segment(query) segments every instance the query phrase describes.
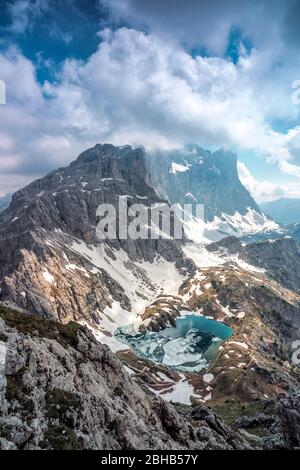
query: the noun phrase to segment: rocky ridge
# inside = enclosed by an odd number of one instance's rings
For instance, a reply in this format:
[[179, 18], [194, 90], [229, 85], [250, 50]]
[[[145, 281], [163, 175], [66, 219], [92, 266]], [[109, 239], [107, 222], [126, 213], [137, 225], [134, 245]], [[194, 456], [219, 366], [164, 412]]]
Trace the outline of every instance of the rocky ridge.
[[195, 145], [190, 145], [181, 150], [165, 152], [152, 152], [147, 161], [152, 184], [158, 191], [161, 197], [168, 199], [171, 204], [178, 203], [182, 205], [196, 203], [205, 205], [205, 221], [212, 221], [216, 216], [220, 217], [224, 214], [231, 216], [237, 212], [244, 216], [249, 209], [253, 209], [257, 214], [261, 213], [259, 207], [239, 180], [237, 169], [237, 158], [235, 154], [224, 150], [210, 152]]
[[225, 238], [219, 242], [209, 245], [206, 250], [226, 256], [231, 255], [236, 255], [239, 259], [257, 267], [268, 277], [276, 281], [285, 287], [296, 292], [300, 293], [300, 247], [296, 240], [288, 236], [284, 236], [273, 240], [265, 240], [254, 243], [243, 243], [235, 237], [231, 237]]
[[[119, 416], [130, 417], [112, 392], [117, 382], [106, 375], [100, 379], [109, 384], [105, 391], [112, 399], [102, 407], [113, 414], [110, 430], [105, 428], [102, 415], [96, 416], [97, 424], [73, 410], [78, 401], [91, 416], [95, 413], [91, 402], [103, 403], [103, 398], [90, 388], [86, 373], [77, 383], [78, 363], [87, 363], [87, 369], [93, 377], [103, 372], [92, 367], [94, 357], [85, 354], [86, 343], [100, 363], [105, 356], [118, 371], [118, 362], [105, 347], [95, 342], [84, 328], [67, 323], [71, 320], [88, 325], [100, 341], [115, 347], [114, 332], [119, 325], [138, 321], [141, 332], [145, 328], [154, 331], [175, 324], [176, 318], [188, 311], [227, 323], [234, 329], [234, 336], [223, 344], [215, 361], [205, 374], [181, 374], [141, 359], [124, 347], [117, 353], [131, 376], [146, 392], [161, 397], [151, 399], [150, 409], [163, 398], [174, 401], [178, 389], [191, 390], [187, 402], [199, 407], [195, 414], [205, 426], [196, 430], [201, 442], [192, 436], [181, 438], [181, 428], [186, 436], [190, 429], [187, 422], [176, 425], [177, 415], [171, 423], [179, 432], [169, 440], [155, 410], [154, 429], [145, 410], [138, 407], [138, 402], [130, 402], [130, 407], [147, 424], [137, 428], [145, 437], [141, 445], [164, 448], [165, 442], [172, 448], [238, 447], [240, 441], [235, 441], [229, 429], [223, 441], [204, 428], [223, 427], [203, 404], [207, 402], [231, 425], [246, 409], [254, 423], [240, 422], [237, 427], [266, 427], [264, 401], [269, 400], [274, 404], [280, 394], [292, 397], [299, 381], [299, 370], [290, 362], [292, 341], [299, 338], [299, 246], [288, 238], [246, 245], [233, 237], [206, 247], [183, 240], [115, 240], [101, 243], [96, 234], [96, 209], [100, 203], [115, 203], [119, 196], [128, 198], [130, 204], [142, 201], [147, 205], [167, 201], [188, 202], [192, 197], [184, 191], [193, 186], [192, 198], [201, 203], [201, 196], [208, 182], [214, 193], [207, 201], [209, 220], [215, 215], [222, 217], [224, 209], [229, 214], [247, 214], [248, 204], [256, 218], [261, 216], [246, 190], [235, 181], [235, 159], [229, 154], [229, 166], [223, 162], [224, 155], [203, 155], [201, 150], [168, 159], [154, 179], [155, 162], [149, 162], [143, 149], [98, 145], [79, 156], [69, 167], [56, 171], [16, 193], [9, 208], [0, 215], [0, 301], [17, 307], [24, 314], [24, 320], [18, 319], [18, 327], [6, 317], [0, 352], [6, 351], [7, 331], [17, 360], [25, 367], [21, 371], [5, 360], [4, 367], [12, 377], [12, 388], [24, 387], [25, 403], [12, 394], [5, 398], [7, 387], [0, 380], [1, 404], [12, 411], [13, 428], [3, 445], [21, 448], [53, 448], [60, 444], [51, 442], [62, 428], [67, 434], [67, 446], [90, 448], [137, 448], [138, 444], [134, 433], [121, 426]], [[62, 424], [55, 414], [51, 417], [39, 389], [53, 406], [66, 401], [66, 416]], [[50, 384], [35, 383], [33, 378], [45, 372], [37, 357], [37, 350], [53, 368], [49, 370]], [[54, 319], [66, 325], [52, 329], [52, 323], [31, 319], [28, 331], [25, 324], [29, 311], [49, 320]], [[30, 431], [17, 428], [37, 397]], [[273, 412], [274, 426], [280, 426], [280, 446], [291, 446], [286, 442], [297, 442], [293, 436], [289, 438]], [[222, 200], [218, 188], [229, 184], [234, 190]], [[64, 353], [53, 341], [61, 345], [60, 335], [71, 335], [71, 346], [63, 341]], [[148, 427], [159, 434], [159, 440], [152, 441], [146, 431]], [[127, 384], [125, 397], [141, 393]], [[271, 448], [277, 445], [267, 434], [265, 444]], [[86, 434], [94, 433], [98, 439], [88, 444]], [[41, 322], [43, 335], [32, 334]], [[293, 408], [295, 402], [291, 399], [281, 406]], [[80, 391], [84, 389], [89, 398], [85, 402]], [[238, 193], [241, 207], [233, 206]], [[115, 408], [115, 400], [118, 404], [117, 416], [110, 410]], [[110, 439], [98, 431], [103, 426]], [[71, 391], [66, 384], [67, 378], [74, 386]], [[176, 194], [170, 190], [176, 179]], [[45, 426], [35, 434], [34, 426]], [[22, 434], [20, 442], [11, 436]], [[58, 373], [63, 385], [55, 382]], [[205, 432], [209, 437], [205, 444]]]
[[[230, 325], [233, 330], [233, 336], [222, 344], [218, 354], [210, 368], [202, 374], [196, 373], [184, 374], [195, 390], [191, 395], [191, 401], [197, 403], [207, 400], [209, 395], [210, 403], [220, 403], [230, 399], [241, 403], [251, 403], [257, 399], [274, 398], [285, 391], [295, 389], [300, 378], [300, 371], [291, 361], [293, 341], [300, 340], [300, 299], [299, 295], [287, 289], [256, 271], [249, 271], [232, 262], [216, 267], [199, 269], [194, 276], [184, 281], [175, 298], [160, 298], [140, 316], [145, 319], [138, 328], [142, 333], [146, 328], [155, 331], [175, 324], [176, 319], [189, 311]], [[162, 387], [162, 395], [175, 385], [169, 380], [169, 386]], [[131, 359], [130, 364], [139, 369], [138, 362]], [[208, 385], [205, 379], [207, 374], [212, 374]], [[153, 386], [156, 390], [160, 380], [156, 380]]]
[[0, 392], [1, 415], [0, 420], [0, 448], [5, 449], [23, 449], [27, 450], [50, 449], [123, 449], [198, 449], [211, 448], [228, 449], [249, 447], [245, 440], [237, 433], [224, 424], [212, 411], [203, 407], [197, 412], [193, 411], [193, 421], [178, 414], [174, 408], [158, 398], [145, 393], [128, 374], [107, 346], [99, 344], [87, 329], [75, 323], [63, 325], [0, 307], [0, 343], [1, 347]]
[[[155, 276], [151, 279], [141, 263], [153, 263], [158, 260], [183, 276], [194, 269], [193, 262], [184, 256], [179, 242], [175, 240], [124, 240], [120, 239], [100, 241], [97, 235], [97, 207], [101, 204], [112, 204], [118, 208], [118, 198], [127, 197], [129, 205], [141, 202], [147, 206], [163, 202], [148, 183], [148, 174], [145, 165], [145, 152], [141, 149], [134, 150], [130, 147], [116, 147], [107, 144], [99, 145], [83, 153], [68, 167], [53, 172], [14, 194], [10, 207], [0, 215], [0, 301], [9, 302], [26, 311], [32, 311], [47, 318], [53, 318], [63, 322], [84, 320], [96, 326], [101, 320], [101, 313], [116, 301], [121, 312], [131, 311], [134, 304], [153, 296], [158, 289], [154, 284]], [[121, 280], [131, 277], [136, 286], [131, 296], [125, 290]], [[116, 275], [114, 266], [120, 256], [121, 273]]]

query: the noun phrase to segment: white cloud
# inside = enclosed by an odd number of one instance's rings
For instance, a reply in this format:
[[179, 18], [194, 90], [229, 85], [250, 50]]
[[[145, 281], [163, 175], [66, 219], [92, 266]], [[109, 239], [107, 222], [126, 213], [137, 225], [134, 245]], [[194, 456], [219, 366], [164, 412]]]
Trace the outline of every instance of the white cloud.
[[1, 123], [0, 136], [0, 181], [1, 193], [17, 189], [55, 166], [61, 166], [62, 162], [75, 157], [73, 153], [83, 148], [78, 148], [75, 140], [71, 149], [71, 140], [64, 136], [64, 129], [57, 120], [58, 116], [49, 114], [49, 106], [42, 89], [35, 76], [35, 66], [17, 49], [11, 48], [4, 54], [0, 54], [0, 63], [1, 77], [5, 81], [7, 90], [7, 104], [0, 106], [0, 119]]
[[260, 181], [256, 180], [244, 163], [238, 161], [238, 171], [239, 177], [242, 183], [248, 190], [258, 203], [266, 202], [275, 200], [283, 197], [294, 198], [300, 198], [300, 188], [299, 183], [276, 184], [270, 182], [265, 180]]
[[277, 0], [243, 0], [242, 6], [240, 0], [186, 0], [182, 2], [174, 2], [174, 0], [153, 0], [149, 1], [133, 0], [101, 0], [109, 9], [113, 18], [117, 21], [127, 21], [137, 29], [146, 28], [163, 38], [172, 38], [192, 47], [204, 47], [211, 54], [221, 55], [225, 52], [229, 35], [232, 28], [241, 28], [245, 34], [260, 39], [265, 36], [265, 26], [268, 25], [268, 37], [273, 38], [274, 30], [281, 19], [280, 11], [282, 7]]
[[[300, 177], [298, 162], [300, 128], [295, 128], [286, 133], [275, 132], [269, 124], [268, 116], [275, 104], [270, 104], [271, 91], [259, 94], [259, 84], [253, 78], [261, 68], [261, 58], [258, 51], [253, 50], [251, 54], [242, 56], [237, 64], [218, 57], [193, 57], [177, 44], [133, 29], [122, 28], [113, 32], [109, 30], [102, 31], [98, 50], [86, 61], [67, 59], [55, 84], [46, 83], [43, 87], [36, 81], [34, 65], [17, 50], [11, 49], [5, 54], [0, 54], [1, 78], [7, 83], [7, 105], [0, 108], [1, 127], [0, 146], [0, 162], [7, 158], [7, 163], [2, 165], [2, 174], [15, 172], [27, 178], [68, 162], [80, 151], [97, 142], [109, 141], [116, 144], [129, 144], [168, 148], [191, 142], [206, 146], [229, 146], [256, 151], [278, 165], [283, 171]], [[6, 177], [1, 176], [0, 184]]]
[[32, 176], [28, 175], [20, 175], [13, 173], [4, 173], [6, 174], [2, 176], [0, 172], [0, 197], [2, 197], [10, 193], [12, 193], [25, 186], [31, 182], [32, 180]]
[[63, 30], [59, 28], [57, 24], [53, 24], [50, 28], [50, 35], [54, 38], [59, 40], [66, 44], [70, 44], [73, 39], [73, 35], [69, 32], [67, 31], [63, 31]]
[[293, 146], [299, 147], [300, 127], [285, 133], [275, 132], [268, 122], [267, 116], [270, 111], [271, 90], [268, 94], [259, 94], [257, 83], [252, 79], [260, 62], [259, 53], [253, 50], [250, 56], [243, 55], [236, 65], [222, 58], [205, 58], [198, 56], [194, 58], [178, 45], [138, 31], [122, 28], [113, 33], [108, 30], [102, 33], [102, 41], [96, 53], [91, 56], [87, 62], [67, 61], [57, 86], [48, 86], [48, 92], [52, 94], [55, 105], [63, 109], [65, 123], [72, 128], [80, 130], [84, 135], [104, 137], [118, 143], [125, 138], [130, 143], [158, 146], [163, 144], [178, 145], [191, 141], [205, 145], [234, 145], [242, 149], [250, 149], [262, 154], [271, 161], [276, 163], [286, 172], [300, 173], [298, 167], [293, 166]]
[[11, 23], [9, 27], [10, 32], [18, 34], [23, 34], [32, 26], [32, 21], [38, 18], [48, 7], [48, 0], [37, 0], [33, 1], [29, 0], [18, 0], [8, 4], [8, 11], [11, 19]]

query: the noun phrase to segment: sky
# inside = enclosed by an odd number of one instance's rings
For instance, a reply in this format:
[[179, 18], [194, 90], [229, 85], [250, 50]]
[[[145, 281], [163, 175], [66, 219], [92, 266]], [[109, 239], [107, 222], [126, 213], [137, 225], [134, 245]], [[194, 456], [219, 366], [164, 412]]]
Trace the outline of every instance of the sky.
[[6, 104], [0, 104], [0, 196], [16, 190], [53, 169], [67, 165], [82, 151], [98, 143], [142, 145], [147, 149], [176, 149], [192, 142], [210, 149], [227, 148], [237, 153], [240, 178], [259, 203], [283, 197], [300, 197], [300, 0], [18, 0], [12, 1], [0, 0], [0, 80], [6, 84]]

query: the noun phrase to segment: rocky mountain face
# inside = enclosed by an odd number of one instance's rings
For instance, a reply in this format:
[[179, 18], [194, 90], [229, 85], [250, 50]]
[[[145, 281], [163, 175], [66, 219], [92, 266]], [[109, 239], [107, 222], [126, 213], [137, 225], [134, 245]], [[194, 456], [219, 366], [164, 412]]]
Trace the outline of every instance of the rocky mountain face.
[[[2, 214], [0, 220], [2, 233], [7, 233], [7, 238], [20, 232], [25, 233], [38, 230], [62, 232], [89, 243], [98, 243], [99, 239], [95, 229], [97, 224], [96, 211], [98, 206], [102, 204], [113, 204], [118, 211], [118, 198], [127, 196], [129, 200], [129, 205], [142, 202], [147, 206], [162, 202], [154, 190], [148, 183], [149, 178], [145, 162], [145, 152], [140, 148], [134, 150], [130, 147], [116, 147], [106, 144], [97, 146], [84, 152], [69, 166], [53, 172], [41, 179], [35, 181], [13, 195], [11, 207]], [[156, 254], [162, 253], [166, 256], [174, 257], [173, 252], [177, 250], [173, 245], [168, 253], [166, 245], [160, 240], [155, 242], [147, 241], [147, 245], [138, 239], [134, 244], [130, 241], [117, 239], [115, 243], [111, 241], [112, 246], [124, 249], [134, 258], [152, 261]]]
[[[209, 448], [295, 448], [299, 440], [299, 416], [295, 415], [294, 432], [288, 432], [298, 401], [299, 369], [291, 361], [291, 344], [300, 338], [300, 270], [299, 246], [293, 239], [283, 238], [246, 244], [236, 237], [225, 237], [228, 233], [241, 234], [246, 224], [252, 230], [278, 227], [275, 223], [266, 219], [238, 179], [235, 155], [223, 151], [210, 153], [192, 145], [183, 151], [148, 155], [144, 150], [104, 144], [83, 152], [71, 165], [53, 172], [16, 193], [9, 207], [0, 216], [0, 404], [3, 416], [0, 421], [1, 447], [6, 448], [160, 449]], [[191, 314], [220, 322], [232, 330], [232, 336], [223, 341], [212, 361], [200, 372], [189, 370], [194, 343], [176, 342], [185, 348], [187, 369], [183, 372], [140, 356], [126, 345], [119, 342], [116, 333], [120, 326], [136, 325], [139, 336], [163, 331], [177, 324], [177, 320]], [[97, 209], [100, 204], [112, 204], [118, 210], [119, 198], [126, 199], [129, 206], [142, 202], [147, 207], [169, 203], [205, 203], [207, 223], [192, 220], [183, 239], [121, 239], [100, 240], [97, 234]], [[217, 240], [226, 238], [208, 245], [208, 239]], [[109, 345], [118, 357], [111, 353], [105, 345]], [[167, 401], [177, 403], [175, 410]]]
[[[117, 239], [102, 243], [96, 234], [97, 219], [96, 214], [99, 204], [112, 204], [118, 209], [119, 197], [126, 197], [131, 205], [142, 201], [146, 206], [163, 202], [148, 183], [149, 178], [145, 165], [145, 152], [141, 149], [132, 150], [131, 147], [114, 147], [110, 145], [98, 145], [83, 153], [68, 167], [55, 171], [14, 194], [10, 207], [0, 215], [0, 300], [11, 302], [25, 310], [35, 312], [48, 318], [54, 318], [64, 322], [83, 319], [99, 323], [99, 313], [116, 301], [126, 312], [131, 310], [133, 300], [139, 300], [156, 290], [152, 281], [140, 265], [136, 267], [131, 263], [138, 262], [152, 263], [158, 257], [170, 264], [176, 266], [176, 270], [184, 272], [193, 270], [193, 261], [185, 259], [179, 242], [172, 239], [144, 240], [125, 240]], [[129, 298], [122, 285], [108, 271], [116, 261], [115, 251], [123, 255], [121, 281], [135, 272], [142, 286], [148, 285], [143, 294], [136, 289], [134, 298]]]
[[[298, 390], [291, 395], [286, 397], [282, 397], [278, 405], [278, 413], [280, 421], [280, 426], [281, 432], [283, 436], [283, 440], [287, 449], [300, 449], [300, 412], [299, 414], [300, 406], [300, 391]], [[274, 441], [276, 446], [276, 438], [271, 439], [271, 446]]]
[[275, 280], [285, 287], [299, 293], [300, 291], [300, 246], [292, 237], [285, 237], [272, 240], [266, 240], [256, 243], [242, 244], [241, 241], [234, 237], [230, 237], [222, 240], [220, 242], [211, 244], [207, 249], [213, 252], [218, 252], [219, 250], [224, 253], [236, 254], [241, 259], [263, 270], [268, 277]]
[[[225, 405], [233, 399], [237, 414], [241, 412], [238, 403], [251, 403], [257, 399], [275, 398], [281, 393], [295, 389], [300, 380], [300, 369], [291, 363], [292, 347], [293, 341], [300, 340], [300, 298], [298, 294], [286, 289], [260, 272], [247, 270], [234, 262], [227, 262], [220, 266], [200, 269], [183, 283], [176, 298], [160, 298], [146, 309], [141, 316], [143, 321], [140, 327], [141, 332], [146, 328], [156, 331], [176, 322], [177, 318], [190, 312], [230, 325], [234, 334], [220, 346], [218, 353], [210, 367], [201, 373], [190, 373], [186, 375], [188, 381], [194, 389], [192, 395], [191, 401], [197, 403], [205, 401], [209, 395], [209, 404], [224, 412], [233, 405]], [[158, 379], [148, 383], [149, 387], [161, 391], [161, 397], [172, 385], [172, 377], [170, 377], [168, 386]], [[135, 361], [131, 353], [129, 364], [133, 371], [139, 376], [139, 370], [145, 370], [145, 364], [140, 362], [140, 357]], [[209, 385], [205, 378], [210, 374]]]
[[300, 241], [300, 224], [298, 223], [292, 225], [287, 228], [287, 235], [291, 236], [293, 238], [299, 243]]
[[[250, 207], [260, 212], [255, 203], [239, 181], [236, 168], [236, 156], [222, 152], [211, 154], [196, 147], [189, 148], [182, 154], [147, 155], [142, 148], [133, 149], [129, 146], [120, 147], [104, 144], [85, 151], [68, 167], [59, 169], [36, 181], [14, 194], [11, 205], [0, 216], [0, 301], [12, 303], [25, 310], [65, 322], [74, 319], [100, 324], [102, 311], [117, 304], [122, 313], [133, 311], [135, 304], [137, 311], [146, 306], [147, 300], [152, 301], [161, 289], [152, 268], [150, 273], [146, 270], [157, 260], [169, 271], [174, 267], [178, 279], [177, 288], [184, 276], [192, 273], [195, 268], [192, 258], [185, 256], [182, 249], [185, 241], [170, 239], [145, 240], [117, 239], [101, 242], [97, 234], [97, 207], [101, 204], [113, 204], [118, 214], [119, 197], [126, 198], [129, 207], [140, 202], [149, 207], [155, 204], [162, 204], [166, 198], [171, 202], [191, 202], [191, 196], [186, 194], [190, 188], [193, 202], [205, 202], [209, 218], [226, 210], [229, 215], [239, 211], [243, 213]], [[121, 263], [121, 272], [115, 275], [115, 266]], [[128, 292], [128, 283], [136, 285], [132, 293]], [[182, 172], [183, 160], [186, 166]]]
[[[248, 410], [245, 405], [237, 421], [233, 415], [225, 417], [225, 422], [210, 408], [202, 404], [194, 407], [174, 406], [169, 404], [140, 387], [106, 346], [98, 343], [88, 329], [75, 323], [64, 325], [0, 307], [0, 449], [5, 450], [9, 449], [34, 450], [44, 449], [69, 450], [110, 450], [151, 449], [155, 450], [210, 449], [221, 449], [225, 450], [261, 448], [270, 449], [293, 449], [299, 447], [300, 439], [299, 392], [280, 398], [276, 403], [269, 400], [257, 401], [254, 409]], [[255, 431], [260, 433], [265, 426], [271, 429], [268, 437], [257, 437]]]
[[212, 221], [215, 216], [219, 217], [223, 214], [233, 215], [237, 212], [243, 215], [251, 208], [260, 215], [260, 209], [249, 193], [239, 180], [237, 169], [237, 158], [235, 154], [224, 150], [220, 150], [212, 153], [197, 146], [188, 146], [183, 151], [157, 152], [152, 154], [148, 157], [151, 179], [154, 187], [158, 188], [159, 194], [164, 198], [168, 199], [171, 204], [178, 203], [183, 204], [205, 204], [205, 221]]
[[213, 412], [204, 406], [193, 410], [193, 419], [179, 415], [174, 408], [158, 398], [145, 393], [128, 374], [107, 346], [99, 344], [87, 329], [75, 323], [64, 325], [6, 309], [0, 308], [0, 366], [0, 448], [33, 450], [44, 449], [116, 449], [199, 449], [210, 448], [229, 449], [249, 447], [244, 438], [224, 424]]

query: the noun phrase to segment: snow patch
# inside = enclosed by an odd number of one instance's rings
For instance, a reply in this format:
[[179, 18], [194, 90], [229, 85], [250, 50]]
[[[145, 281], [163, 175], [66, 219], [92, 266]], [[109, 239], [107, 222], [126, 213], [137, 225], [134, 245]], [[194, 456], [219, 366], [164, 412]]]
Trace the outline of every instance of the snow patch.
[[204, 402], [208, 401], [212, 399], [212, 393], [210, 393], [203, 398]]
[[249, 349], [248, 345], [244, 342], [233, 341], [229, 341], [228, 344], [234, 344], [243, 348], [244, 349]]
[[130, 376], [135, 375], [135, 372], [127, 366], [125, 365], [124, 364], [124, 368], [126, 371]]
[[6, 353], [7, 349], [6, 344], [2, 341], [0, 341], [0, 372], [3, 371], [4, 371], [4, 367], [6, 363]]
[[71, 271], [74, 270], [78, 270], [82, 272], [83, 272], [86, 277], [90, 278], [90, 276], [86, 269], [80, 266], [78, 266], [74, 264], [67, 264], [65, 267], [66, 269]]
[[204, 374], [203, 377], [204, 382], [209, 383], [211, 383], [214, 379], [214, 375], [210, 373], [206, 373], [208, 374]]
[[185, 405], [190, 405], [191, 403], [191, 399], [190, 401], [191, 396], [195, 395], [193, 394], [194, 390], [193, 386], [187, 381], [184, 377], [180, 382], [176, 383], [172, 386], [172, 390], [166, 393], [160, 395], [165, 400], [169, 402], [187, 404]]
[[189, 192], [187, 193], [186, 193], [185, 197], [189, 198], [193, 200], [195, 201], [193, 202], [197, 202], [197, 200], [193, 194]]
[[170, 174], [174, 174], [174, 175], [179, 172], [180, 173], [185, 172], [189, 170], [189, 165], [185, 162], [186, 164], [184, 165], [173, 162], [171, 164]]
[[54, 280], [55, 280], [53, 275], [51, 275], [47, 270], [43, 272], [43, 277], [47, 283], [54, 284]]
[[[105, 251], [105, 246], [102, 244], [96, 247], [88, 245], [83, 242], [74, 242], [72, 246], [72, 250], [82, 255], [97, 268], [105, 270], [117, 283], [123, 287], [132, 305], [132, 311], [137, 315], [142, 312], [144, 308], [160, 294], [176, 295], [181, 284], [185, 277], [179, 273], [174, 263], [169, 262], [158, 256], [152, 263], [143, 261], [141, 262], [132, 262], [124, 250], [113, 250], [112, 253], [116, 258], [114, 261]], [[143, 293], [143, 298], [139, 295]]]
[[237, 318], [242, 319], [245, 317], [245, 312], [240, 312], [237, 314]]

